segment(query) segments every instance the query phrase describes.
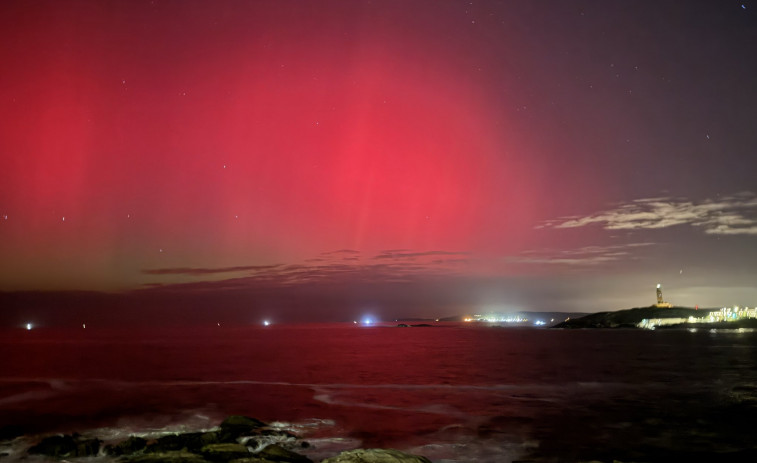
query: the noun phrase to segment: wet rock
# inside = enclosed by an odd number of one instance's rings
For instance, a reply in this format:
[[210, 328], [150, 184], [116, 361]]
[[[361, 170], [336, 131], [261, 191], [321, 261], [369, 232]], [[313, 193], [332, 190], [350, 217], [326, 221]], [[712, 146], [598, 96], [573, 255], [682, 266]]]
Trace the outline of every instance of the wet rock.
[[73, 437], [69, 435], [60, 435], [47, 437], [37, 444], [29, 449], [27, 453], [35, 454], [39, 454], [56, 457], [63, 457], [72, 456], [76, 449], [76, 444]]
[[260, 458], [252, 457], [246, 457], [248, 458], [244, 458], [231, 460], [227, 463], [279, 463], [273, 461]]
[[242, 436], [255, 434], [258, 429], [266, 426], [266, 424], [256, 419], [239, 415], [233, 415], [226, 418], [220, 425], [220, 431], [218, 431], [219, 442], [235, 442], [238, 438]]
[[90, 439], [84, 439], [76, 438], [76, 452], [75, 456], [79, 457], [88, 456], [93, 456], [98, 454], [102, 441], [96, 438]]
[[328, 458], [322, 461], [322, 463], [431, 463], [431, 461], [422, 456], [414, 455], [391, 449], [355, 449], [357, 450], [345, 451], [334, 457]]
[[135, 436], [131, 436], [124, 441], [114, 445], [110, 445], [106, 447], [106, 453], [113, 456], [130, 455], [143, 450], [147, 444], [147, 440], [141, 437]]
[[280, 446], [275, 444], [273, 444], [266, 447], [262, 450], [254, 455], [255, 457], [274, 462], [299, 463], [312, 463], [312, 460], [304, 456], [291, 451], [287, 450]]
[[72, 435], [61, 435], [46, 437], [36, 445], [29, 449], [28, 453], [50, 456], [58, 458], [73, 457], [82, 457], [96, 455], [102, 442], [98, 439], [87, 439], [83, 438], [77, 434]]
[[220, 441], [218, 434], [214, 432], [194, 432], [188, 433], [172, 434], [160, 437], [157, 441], [147, 446], [146, 452], [151, 453], [175, 451], [182, 450], [186, 450], [190, 452], [197, 453], [205, 446], [211, 444], [219, 443]]
[[202, 448], [201, 452], [204, 458], [211, 461], [219, 462], [223, 462], [235, 459], [245, 458], [251, 456], [248, 448], [244, 445], [236, 443], [220, 443], [216, 444], [211, 444]]
[[146, 454], [128, 457], [123, 458], [123, 461], [130, 463], [206, 463], [208, 462], [199, 455], [184, 451], [170, 451], [168, 452], [146, 453]]

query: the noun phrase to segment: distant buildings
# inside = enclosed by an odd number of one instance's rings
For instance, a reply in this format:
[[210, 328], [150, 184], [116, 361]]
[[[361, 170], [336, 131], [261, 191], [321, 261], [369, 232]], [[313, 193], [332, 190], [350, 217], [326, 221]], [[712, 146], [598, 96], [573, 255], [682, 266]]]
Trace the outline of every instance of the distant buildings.
[[701, 324], [737, 321], [747, 319], [757, 319], [757, 308], [741, 307], [735, 306], [731, 308], [724, 307], [719, 310], [703, 311], [703, 316], [699, 317], [691, 316], [684, 318], [676, 317], [664, 318], [644, 319], [636, 325], [640, 328], [653, 329], [659, 326], [686, 324]]

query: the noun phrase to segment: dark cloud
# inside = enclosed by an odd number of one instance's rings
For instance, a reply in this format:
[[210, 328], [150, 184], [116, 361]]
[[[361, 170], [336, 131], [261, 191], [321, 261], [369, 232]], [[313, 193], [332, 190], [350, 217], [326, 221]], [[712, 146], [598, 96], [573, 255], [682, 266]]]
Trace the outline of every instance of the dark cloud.
[[341, 249], [339, 250], [323, 252], [320, 255], [324, 256], [342, 254], [360, 254], [360, 251], [348, 249]]
[[[171, 268], [143, 270], [143, 274], [156, 275], [193, 275], [198, 276], [247, 271], [249, 275], [215, 281], [190, 282], [181, 284], [163, 285], [161, 289], [169, 287], [187, 289], [232, 289], [256, 287], [282, 287], [314, 282], [338, 284], [353, 284], [359, 281], [381, 282], [443, 274], [454, 273], [455, 268], [468, 261], [464, 259], [438, 259], [421, 262], [414, 260], [419, 257], [440, 256], [459, 256], [467, 253], [438, 251], [409, 253], [405, 253], [388, 263], [361, 264], [358, 257], [351, 256], [351, 251], [346, 259], [331, 260], [320, 258], [308, 259], [302, 264], [287, 264], [263, 266], [246, 266], [215, 268]], [[336, 251], [336, 255], [342, 255], [344, 251]]]
[[407, 250], [386, 250], [373, 257], [373, 259], [393, 259], [397, 260], [406, 259], [412, 260], [420, 257], [439, 256], [465, 256], [471, 254], [467, 252], [447, 251], [436, 251], [414, 252]]
[[199, 276], [223, 273], [246, 272], [255, 272], [271, 270], [281, 266], [279, 265], [255, 265], [251, 266], [242, 266], [211, 268], [202, 268], [186, 267], [172, 268], [146, 269], [142, 270], [142, 274], [153, 275], [192, 275]]

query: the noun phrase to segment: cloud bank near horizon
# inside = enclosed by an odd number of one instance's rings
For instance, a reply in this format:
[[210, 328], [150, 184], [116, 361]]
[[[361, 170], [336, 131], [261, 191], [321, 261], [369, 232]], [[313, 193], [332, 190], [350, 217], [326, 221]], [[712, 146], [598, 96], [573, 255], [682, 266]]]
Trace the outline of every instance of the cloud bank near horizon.
[[657, 243], [643, 242], [641, 243], [633, 243], [601, 246], [597, 245], [584, 246], [576, 249], [560, 250], [531, 250], [525, 251], [518, 256], [512, 256], [505, 259], [507, 263], [520, 264], [565, 265], [592, 267], [621, 260], [634, 259], [639, 258], [631, 252], [641, 248], [652, 246]]

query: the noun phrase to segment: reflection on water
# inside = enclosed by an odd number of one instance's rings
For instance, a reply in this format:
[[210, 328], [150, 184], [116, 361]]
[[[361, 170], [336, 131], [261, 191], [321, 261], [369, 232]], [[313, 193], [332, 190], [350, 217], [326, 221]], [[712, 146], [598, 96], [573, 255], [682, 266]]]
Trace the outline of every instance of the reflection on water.
[[665, 331], [562, 331], [441, 325], [433, 328], [356, 327], [351, 324], [200, 329], [87, 331], [19, 330], [4, 332], [0, 344], [0, 426], [26, 433], [95, 430], [115, 436], [152, 430], [208, 428], [230, 414], [246, 414], [268, 421], [277, 421], [312, 440], [311, 456], [319, 458], [350, 447], [394, 447], [424, 454], [436, 461], [507, 461], [522, 458], [550, 461], [606, 460], [641, 461], [713, 458], [739, 461], [752, 453], [752, 425], [757, 417], [757, 334], [753, 332]]

